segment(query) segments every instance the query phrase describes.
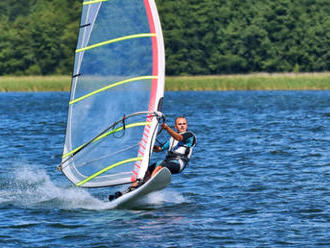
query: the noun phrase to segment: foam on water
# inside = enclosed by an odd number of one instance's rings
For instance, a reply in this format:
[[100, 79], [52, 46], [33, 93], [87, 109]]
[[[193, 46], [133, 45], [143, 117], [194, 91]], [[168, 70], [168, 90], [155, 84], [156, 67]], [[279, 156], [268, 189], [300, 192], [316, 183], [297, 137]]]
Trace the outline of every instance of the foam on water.
[[175, 205], [180, 204], [186, 202], [186, 199], [180, 193], [166, 189], [164, 189], [164, 190], [151, 193], [143, 197], [130, 206], [131, 209], [137, 209], [135, 208], [142, 209], [156, 209], [164, 207], [167, 205]]
[[0, 191], [0, 204], [3, 205], [7, 204], [21, 207], [34, 208], [46, 208], [71, 209], [82, 209], [95, 210], [107, 208], [107, 204], [104, 202], [94, 197], [85, 190], [73, 187], [64, 187], [56, 185], [44, 169], [40, 169], [35, 166], [29, 165], [19, 165], [10, 173], [5, 181], [1, 190]]
[[155, 192], [154, 192], [148, 195], [143, 199], [145, 203], [154, 205], [158, 205], [166, 203], [171, 203], [178, 204], [182, 203], [186, 201], [184, 197], [179, 193], [174, 191], [168, 190], [164, 189], [166, 190]]

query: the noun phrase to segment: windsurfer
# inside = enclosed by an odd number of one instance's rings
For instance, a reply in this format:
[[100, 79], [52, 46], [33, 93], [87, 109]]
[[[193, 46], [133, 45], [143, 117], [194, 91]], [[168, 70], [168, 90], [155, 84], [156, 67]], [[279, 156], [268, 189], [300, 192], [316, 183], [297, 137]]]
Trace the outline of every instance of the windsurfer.
[[[188, 130], [188, 123], [186, 118], [182, 116], [178, 116], [175, 121], [175, 127], [176, 131], [172, 130], [164, 121], [161, 125], [164, 130], [166, 130], [171, 137], [164, 145], [160, 146], [155, 145], [153, 149], [154, 152], [159, 152], [167, 150], [167, 154], [164, 160], [160, 161], [149, 166], [146, 175], [142, 181], [136, 182], [131, 185], [124, 193], [126, 193], [131, 191], [137, 188], [146, 182], [164, 167], [168, 168], [172, 174], [177, 174], [183, 171], [188, 164], [191, 157], [193, 148], [196, 144], [196, 138], [194, 134]], [[116, 192], [115, 195], [110, 195], [108, 200], [112, 200], [121, 196], [123, 193], [119, 192]]]
[[153, 152], [159, 152], [167, 150], [167, 155], [164, 160], [154, 164], [150, 165], [144, 181], [146, 181], [153, 176], [164, 167], [168, 168], [172, 174], [176, 174], [181, 172], [184, 170], [188, 163], [192, 154], [193, 147], [196, 145], [196, 139], [195, 135], [191, 132], [187, 131], [188, 127], [188, 123], [186, 118], [182, 116], [176, 118], [175, 123], [175, 127], [176, 131], [170, 128], [166, 123], [162, 123], [162, 128], [168, 132], [171, 137], [164, 145], [160, 146], [154, 146]]

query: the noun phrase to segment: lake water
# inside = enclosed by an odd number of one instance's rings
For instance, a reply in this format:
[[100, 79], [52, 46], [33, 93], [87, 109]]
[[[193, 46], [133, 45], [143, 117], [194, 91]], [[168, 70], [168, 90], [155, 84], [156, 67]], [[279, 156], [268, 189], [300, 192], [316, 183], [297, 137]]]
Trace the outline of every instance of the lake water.
[[164, 109], [170, 124], [178, 114], [188, 117], [189, 127], [198, 136], [198, 144], [189, 167], [181, 174], [172, 176], [172, 183], [163, 191], [150, 195], [141, 206], [124, 210], [109, 209], [106, 197], [114, 189], [98, 190], [85, 190], [72, 187], [70, 182], [55, 168], [60, 163], [66, 123], [67, 108], [69, 93], [0, 93], [0, 247], [96, 247], [300, 247], [330, 247], [330, 148], [330, 91], [252, 91], [238, 92], [169, 92], [165, 94]]

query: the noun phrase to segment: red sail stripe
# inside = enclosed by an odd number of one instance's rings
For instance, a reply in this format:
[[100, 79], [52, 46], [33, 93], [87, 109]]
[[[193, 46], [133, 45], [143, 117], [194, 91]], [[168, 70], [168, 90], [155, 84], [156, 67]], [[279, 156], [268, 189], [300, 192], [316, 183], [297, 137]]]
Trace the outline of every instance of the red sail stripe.
[[134, 165], [139, 168], [140, 168], [140, 167], [136, 162]]
[[140, 147], [142, 147], [145, 151], [146, 149], [145, 145], [144, 147], [143, 145], [140, 141]]
[[[158, 79], [152, 79], [151, 86], [150, 98], [148, 112], [152, 112], [156, 110], [156, 100], [158, 84]], [[158, 76], [158, 49], [157, 36], [152, 36], [154, 37], [151, 37], [152, 42], [153, 62], [153, 68], [152, 75], [154, 76]], [[155, 24], [153, 19], [153, 15], [149, 2], [149, 0], [144, 0], [144, 3], [149, 23], [150, 31], [150, 33], [156, 33], [156, 31]], [[143, 137], [142, 136], [142, 140], [140, 143], [140, 147], [139, 152], [140, 154], [140, 149], [146, 150], [146, 148], [142, 143], [143, 140], [146, 144], [147, 143]], [[145, 133], [148, 138], [148, 135], [150, 131], [150, 126], [146, 126], [144, 130], [144, 135]], [[131, 179], [132, 182], [136, 180], [136, 176], [138, 175], [134, 170]], [[150, 120], [150, 116], [147, 116], [147, 121]]]
[[[158, 52], [157, 35], [156, 37], [152, 37], [153, 59], [153, 70], [152, 75], [157, 76], [158, 76]], [[152, 82], [151, 92], [149, 106], [149, 111], [151, 112], [155, 110], [156, 100], [157, 89], [158, 79], [153, 79]], [[148, 0], [144, 0], [144, 2], [149, 22], [150, 32], [152, 33], [156, 33], [155, 23], [154, 23], [152, 11]]]

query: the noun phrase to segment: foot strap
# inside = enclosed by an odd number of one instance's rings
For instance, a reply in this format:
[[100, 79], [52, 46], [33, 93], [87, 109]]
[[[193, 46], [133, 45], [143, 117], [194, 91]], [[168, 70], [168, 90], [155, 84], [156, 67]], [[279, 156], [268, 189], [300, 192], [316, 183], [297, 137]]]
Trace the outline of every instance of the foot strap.
[[118, 191], [119, 192], [115, 192], [115, 194], [111, 195], [109, 195], [108, 199], [109, 197], [109, 201], [111, 201], [118, 198], [123, 195], [122, 192]]

